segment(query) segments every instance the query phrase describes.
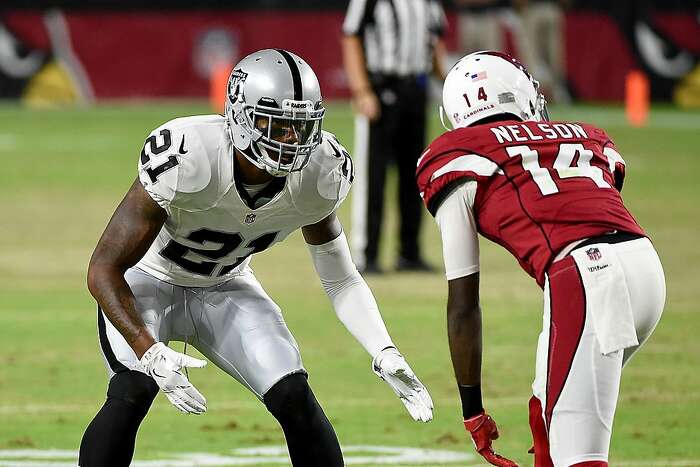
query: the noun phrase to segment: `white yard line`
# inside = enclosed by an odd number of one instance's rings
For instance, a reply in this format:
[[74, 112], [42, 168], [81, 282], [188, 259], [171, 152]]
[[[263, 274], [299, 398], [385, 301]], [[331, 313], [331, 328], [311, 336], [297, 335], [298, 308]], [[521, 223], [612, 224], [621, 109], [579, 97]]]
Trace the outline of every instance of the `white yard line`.
[[[404, 466], [419, 465], [430, 466], [460, 464], [474, 467], [485, 465], [479, 457], [472, 453], [418, 448], [364, 445], [343, 447], [347, 465], [383, 466]], [[262, 446], [258, 447], [233, 449], [230, 455], [223, 455], [207, 453], [175, 453], [167, 459], [133, 461], [132, 467], [168, 467], [223, 466], [271, 464], [290, 465], [286, 446]], [[48, 450], [22, 449], [20, 450], [0, 450], [0, 467], [76, 467], [77, 452], [70, 450]], [[688, 459], [684, 460], [664, 459], [651, 461], [643, 460], [614, 462], [616, 466], [653, 467], [700, 467], [700, 459]]]
[[[560, 119], [578, 120], [592, 123], [601, 128], [627, 126], [623, 107], [610, 108], [608, 107], [589, 107], [577, 108], [561, 107], [554, 109], [554, 116], [555, 120]], [[696, 111], [682, 111], [674, 109], [656, 109], [652, 108], [649, 114], [649, 118], [647, 126], [638, 130], [643, 131], [650, 128], [655, 129], [697, 130], [700, 126], [700, 113]], [[557, 116], [559, 110], [561, 117]]]
[[[402, 447], [376, 446], [361, 445], [343, 447], [346, 465], [372, 465], [376, 466], [387, 465], [444, 465], [468, 462], [472, 466], [477, 460], [477, 455], [452, 451]], [[132, 467], [176, 467], [252, 465], [269, 464], [290, 465], [286, 446], [263, 446], [251, 448], [233, 449], [230, 455], [224, 455], [205, 453], [181, 453], [173, 454], [170, 459], [133, 461]], [[24, 450], [0, 450], [0, 466], [7, 467], [74, 467], [78, 452], [65, 450]]]

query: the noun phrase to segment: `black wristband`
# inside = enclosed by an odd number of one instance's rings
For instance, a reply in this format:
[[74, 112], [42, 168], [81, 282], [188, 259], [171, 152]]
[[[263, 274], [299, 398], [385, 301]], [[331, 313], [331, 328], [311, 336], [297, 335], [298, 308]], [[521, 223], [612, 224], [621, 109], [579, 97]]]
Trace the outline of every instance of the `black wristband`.
[[481, 388], [480, 384], [472, 386], [468, 386], [458, 385], [458, 387], [462, 404], [462, 408], [463, 416], [465, 420], [483, 412]]

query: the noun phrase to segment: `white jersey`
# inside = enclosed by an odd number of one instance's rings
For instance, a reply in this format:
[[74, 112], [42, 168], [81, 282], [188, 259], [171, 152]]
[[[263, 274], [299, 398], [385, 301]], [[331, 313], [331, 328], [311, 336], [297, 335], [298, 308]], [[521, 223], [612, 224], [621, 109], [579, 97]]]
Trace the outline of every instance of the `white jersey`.
[[225, 118], [219, 114], [174, 119], [154, 130], [147, 139], [139, 163], [139, 178], [148, 193], [169, 215], [152, 246], [136, 266], [157, 278], [181, 286], [206, 287], [222, 283], [239, 274], [249, 263], [252, 254], [265, 250], [301, 227], [318, 222], [333, 212], [348, 194], [353, 177], [352, 164], [348, 154], [331, 133], [323, 132], [323, 141], [312, 154], [306, 167], [283, 178], [276, 178], [253, 199], [235, 182], [234, 149], [227, 132]]

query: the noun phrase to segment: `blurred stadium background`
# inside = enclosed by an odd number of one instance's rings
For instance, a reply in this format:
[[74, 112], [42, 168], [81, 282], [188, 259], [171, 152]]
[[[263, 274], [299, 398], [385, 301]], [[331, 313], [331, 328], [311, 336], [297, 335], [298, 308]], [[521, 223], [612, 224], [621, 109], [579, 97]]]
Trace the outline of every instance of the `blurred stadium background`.
[[[106, 380], [95, 332], [95, 306], [84, 285], [87, 260], [111, 213], [134, 178], [139, 150], [149, 130], [176, 116], [210, 113], [210, 78], [221, 63], [230, 64], [255, 49], [282, 46], [306, 58], [318, 74], [329, 109], [324, 125], [352, 150], [352, 116], [338, 42], [346, 2], [326, 0], [156, 1], [71, 1], [35, 2], [4, 0], [0, 6], [0, 338], [0, 466], [74, 466], [81, 433], [104, 398]], [[566, 3], [562, 32], [568, 98], [551, 108], [552, 118], [587, 121], [607, 129], [629, 165], [624, 200], [655, 241], [666, 270], [668, 286], [667, 311], [651, 341], [625, 372], [613, 439], [611, 466], [700, 466], [700, 357], [698, 301], [700, 213], [697, 176], [700, 171], [700, 7], [696, 1], [631, 1], [573, 0]], [[294, 235], [282, 245], [254, 259], [253, 267], [268, 292], [278, 301], [300, 346], [315, 389], [348, 452], [349, 465], [480, 465], [464, 432], [446, 344], [444, 309], [446, 288], [442, 274], [389, 274], [369, 279], [393, 337], [430, 390], [436, 403], [435, 421], [426, 425], [413, 424], [388, 388], [371, 373], [367, 356], [337, 321], [313, 271], [300, 235]], [[191, 375], [210, 403], [209, 413], [199, 418], [181, 416], [160, 396], [139, 435], [135, 466], [284, 465], [283, 435], [270, 415], [251, 395], [212, 366]], [[483, 240], [483, 300], [486, 350], [484, 370], [485, 402], [503, 430], [498, 448], [524, 465], [532, 465], [526, 407], [541, 316], [540, 291], [507, 254]], [[640, 71], [652, 101], [649, 116], [630, 126], [624, 106], [629, 72]], [[519, 56], [519, 9], [501, 9], [503, 49]], [[449, 28], [446, 41], [452, 55], [459, 58], [457, 8], [446, 3]], [[435, 225], [426, 222], [423, 234], [429, 261], [442, 264]], [[383, 249], [385, 263], [395, 245], [388, 234]], [[385, 447], [407, 447], [434, 450], [393, 453]], [[442, 130], [434, 110], [429, 138]], [[395, 229], [395, 210], [390, 210], [386, 230]], [[339, 214], [349, 228], [348, 202]], [[268, 450], [241, 451], [262, 446]]]

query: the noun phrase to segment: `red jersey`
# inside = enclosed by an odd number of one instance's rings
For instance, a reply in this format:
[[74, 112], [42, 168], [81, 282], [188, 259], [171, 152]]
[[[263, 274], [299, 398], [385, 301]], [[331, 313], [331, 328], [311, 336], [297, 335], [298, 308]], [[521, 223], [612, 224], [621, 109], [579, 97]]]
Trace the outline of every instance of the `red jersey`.
[[521, 266], [543, 286], [545, 272], [559, 251], [572, 242], [616, 230], [644, 235], [643, 231], [623, 204], [620, 194], [624, 177], [624, 163], [611, 140], [603, 130], [586, 124], [562, 122], [531, 122], [503, 121], [448, 131], [433, 141], [418, 161], [417, 182], [421, 196], [433, 216], [442, 201], [450, 192], [453, 186], [465, 180], [476, 180], [477, 188], [473, 210], [479, 233], [509, 250], [518, 260]]

